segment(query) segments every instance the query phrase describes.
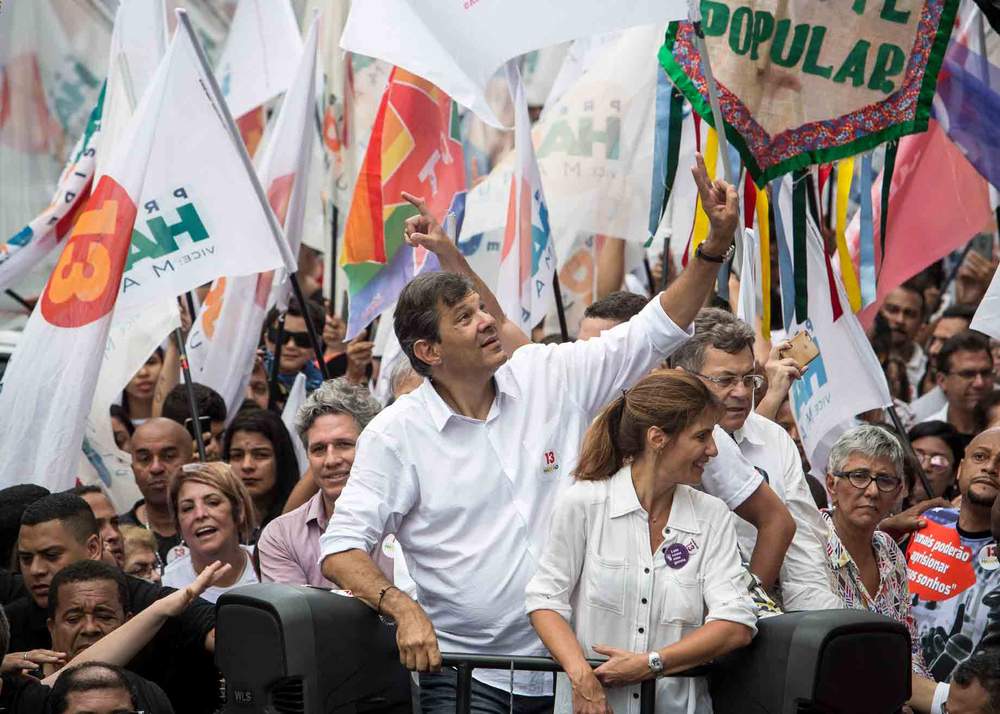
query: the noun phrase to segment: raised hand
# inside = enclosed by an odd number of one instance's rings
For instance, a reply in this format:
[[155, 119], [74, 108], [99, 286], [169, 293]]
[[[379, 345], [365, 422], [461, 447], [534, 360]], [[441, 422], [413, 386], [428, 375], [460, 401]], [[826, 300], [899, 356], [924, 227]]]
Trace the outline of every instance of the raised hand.
[[422, 247], [441, 257], [457, 249], [438, 221], [432, 215], [423, 199], [403, 191], [401, 196], [420, 212], [405, 221], [404, 228], [404, 238], [408, 244], [414, 247]]
[[702, 154], [696, 153], [696, 165], [692, 169], [692, 174], [697, 187], [702, 206], [710, 222], [710, 233], [704, 249], [713, 255], [720, 255], [726, 252], [732, 243], [739, 221], [739, 198], [735, 187], [723, 180], [710, 180]]

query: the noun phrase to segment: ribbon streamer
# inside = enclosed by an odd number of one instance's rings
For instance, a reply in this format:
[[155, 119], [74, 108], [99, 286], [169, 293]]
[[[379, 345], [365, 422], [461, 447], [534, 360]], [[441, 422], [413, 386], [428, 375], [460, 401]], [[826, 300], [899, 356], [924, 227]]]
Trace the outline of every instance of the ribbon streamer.
[[794, 271], [780, 207], [780, 198], [782, 187], [782, 179], [775, 179], [771, 184], [771, 199], [775, 208], [774, 212], [776, 240], [779, 262], [779, 283], [782, 306], [782, 319], [785, 330], [789, 330], [793, 321], [793, 312], [795, 301]]
[[809, 188], [807, 177], [807, 171], [799, 170], [793, 172], [793, 232], [793, 256], [795, 295], [795, 321], [800, 324], [805, 322], [808, 316], [808, 280], [806, 235], [807, 209], [807, 195]]
[[760, 276], [762, 299], [761, 332], [765, 340], [770, 340], [771, 324], [771, 280], [770, 247], [769, 205], [766, 188], [756, 189], [756, 209], [758, 225], [758, 235], [760, 243], [760, 255], [761, 265]]
[[[708, 237], [709, 229], [709, 221], [699, 196], [696, 208], [693, 236], [690, 249], [692, 258], [698, 246]], [[708, 128], [704, 157], [709, 180], [713, 180], [715, 176], [719, 150], [718, 134], [714, 129]]]
[[854, 169], [854, 158], [840, 160], [837, 167], [836, 184], [836, 243], [841, 274], [845, 289], [852, 311], [857, 312], [861, 309], [861, 294], [846, 240], [847, 216], [850, 192]]
[[869, 150], [862, 155], [861, 168], [859, 179], [860, 207], [859, 234], [859, 270], [862, 307], [869, 305], [875, 301], [877, 293], [872, 196], [873, 181], [872, 154]]

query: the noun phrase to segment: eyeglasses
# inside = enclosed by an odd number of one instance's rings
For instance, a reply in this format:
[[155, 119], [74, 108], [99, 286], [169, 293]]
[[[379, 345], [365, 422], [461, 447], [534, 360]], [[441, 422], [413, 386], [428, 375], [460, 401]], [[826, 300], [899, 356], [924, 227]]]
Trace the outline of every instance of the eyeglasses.
[[964, 380], [969, 381], [974, 380], [977, 376], [982, 378], [985, 381], [991, 380], [994, 374], [992, 369], [985, 369], [981, 370], [967, 370], [951, 371], [947, 374], [957, 376]]
[[889, 493], [894, 491], [899, 488], [902, 482], [900, 478], [886, 474], [874, 474], [868, 470], [860, 469], [847, 472], [833, 472], [834, 476], [847, 479], [852, 486], [862, 490], [867, 489], [871, 482], [874, 481], [878, 490], [882, 492]]
[[[307, 349], [312, 347], [312, 343], [308, 332], [301, 332], [283, 331], [282, 344], [286, 344], [291, 339], [297, 347]], [[278, 329], [273, 326], [268, 328], [267, 335], [268, 340], [273, 343], [277, 343], [278, 339]]]
[[763, 386], [765, 379], [763, 375], [755, 374], [748, 374], [740, 376], [733, 375], [729, 376], [710, 376], [695, 372], [691, 372], [697, 376], [719, 386], [725, 389], [731, 388], [739, 382], [748, 389], [753, 390], [759, 389]]
[[939, 454], [932, 454], [919, 450], [915, 450], [919, 461], [923, 467], [935, 470], [943, 470], [949, 467], [950, 463], [946, 456]]

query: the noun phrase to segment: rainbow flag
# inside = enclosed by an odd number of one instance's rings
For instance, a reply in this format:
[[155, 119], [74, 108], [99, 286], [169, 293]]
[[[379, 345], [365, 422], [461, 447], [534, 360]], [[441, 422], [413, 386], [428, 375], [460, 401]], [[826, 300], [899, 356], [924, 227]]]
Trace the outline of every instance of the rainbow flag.
[[403, 241], [403, 224], [417, 211], [400, 196], [405, 191], [424, 198], [435, 217], [442, 222], [452, 206], [460, 204], [466, 188], [464, 159], [460, 137], [458, 109], [450, 97], [428, 81], [397, 67], [392, 72], [378, 111], [347, 219], [341, 263], [348, 279], [350, 300], [347, 339], [353, 338], [396, 301], [400, 291], [417, 273], [439, 268], [436, 258], [425, 250], [412, 248]]

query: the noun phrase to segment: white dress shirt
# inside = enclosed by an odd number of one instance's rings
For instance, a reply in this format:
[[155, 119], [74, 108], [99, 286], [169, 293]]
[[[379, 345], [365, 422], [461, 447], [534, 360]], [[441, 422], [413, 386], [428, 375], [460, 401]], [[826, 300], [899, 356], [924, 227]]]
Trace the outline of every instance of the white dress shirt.
[[[530, 625], [523, 608], [525, 588], [540, 559], [556, 494], [571, 481], [582, 437], [597, 411], [659, 363], [690, 336], [671, 321], [655, 298], [637, 316], [591, 340], [557, 345], [529, 345], [518, 349], [495, 374], [496, 396], [485, 422], [453, 413], [429, 381], [381, 412], [361, 434], [349, 480], [321, 542], [320, 557], [357, 548], [372, 553], [385, 533], [394, 533], [404, 549], [420, 601], [434, 625], [442, 653], [545, 655], [545, 650]], [[551, 691], [551, 677], [545, 673], [517, 672], [513, 691], [526, 695], [548, 695]], [[477, 669], [473, 676], [489, 685], [509, 692], [509, 673]]]
[[[826, 561], [826, 528], [809, 490], [795, 443], [780, 425], [756, 413], [751, 411], [743, 426], [733, 434], [741, 452], [753, 465], [765, 473], [770, 487], [787, 507], [796, 524], [796, 532], [784, 558], [780, 572], [780, 589], [782, 604], [786, 611], [803, 610], [842, 609], [844, 604], [835, 593]], [[757, 535], [756, 527], [737, 517], [737, 535], [747, 558], [753, 550]]]
[[[756, 629], [756, 609], [746, 589], [734, 525], [735, 517], [722, 501], [688, 486], [677, 485], [662, 544], [651, 554], [649, 540], [649, 517], [635, 493], [629, 465], [607, 480], [576, 482], [563, 492], [553, 512], [548, 541], [537, 571], [526, 589], [526, 611], [555, 610], [571, 624], [586, 657], [603, 657], [591, 649], [597, 643], [642, 653], [665, 648], [711, 620], [732, 621]], [[712, 712], [707, 683], [703, 678], [666, 677], [657, 681], [656, 712]], [[605, 690], [614, 714], [639, 714], [639, 684]], [[572, 709], [571, 687], [565, 675], [558, 676], [556, 712], [569, 714]], [[679, 549], [684, 552], [668, 564], [667, 555]]]
[[930, 419], [935, 413], [939, 412], [942, 408], [947, 407], [947, 398], [943, 390], [939, 385], [935, 387], [911, 402], [910, 407], [915, 423], [919, 423]]

